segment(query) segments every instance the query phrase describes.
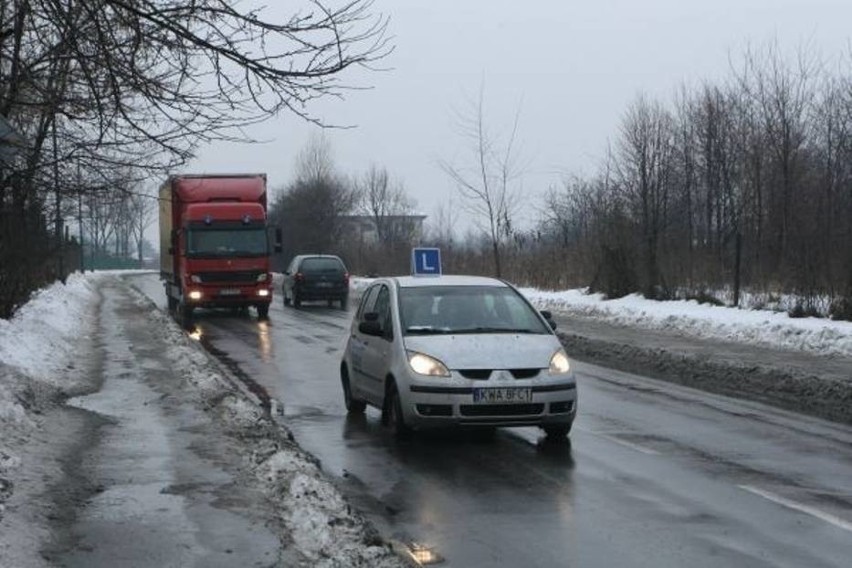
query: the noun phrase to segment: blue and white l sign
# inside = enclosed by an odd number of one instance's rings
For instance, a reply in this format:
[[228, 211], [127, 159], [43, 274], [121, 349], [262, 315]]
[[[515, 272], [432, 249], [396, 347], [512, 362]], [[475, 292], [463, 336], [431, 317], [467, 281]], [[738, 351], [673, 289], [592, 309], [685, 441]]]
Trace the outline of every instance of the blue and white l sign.
[[415, 276], [441, 276], [441, 266], [440, 249], [436, 248], [414, 248], [412, 251], [412, 274]]

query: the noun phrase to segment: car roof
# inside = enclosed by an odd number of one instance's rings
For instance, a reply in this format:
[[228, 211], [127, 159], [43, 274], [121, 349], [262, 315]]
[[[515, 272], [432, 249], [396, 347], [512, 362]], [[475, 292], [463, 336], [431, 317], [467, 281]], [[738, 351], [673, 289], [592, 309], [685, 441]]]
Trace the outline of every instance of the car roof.
[[304, 254], [302, 255], [298, 255], [293, 259], [300, 263], [305, 260], [312, 259], [332, 259], [340, 261], [341, 263], [343, 262], [341, 258], [335, 255], [321, 254]]
[[440, 276], [426, 276], [416, 277], [410, 276], [394, 278], [400, 288], [455, 286], [479, 286], [502, 287], [509, 287], [504, 281], [494, 278], [478, 276], [456, 275], [444, 275]]

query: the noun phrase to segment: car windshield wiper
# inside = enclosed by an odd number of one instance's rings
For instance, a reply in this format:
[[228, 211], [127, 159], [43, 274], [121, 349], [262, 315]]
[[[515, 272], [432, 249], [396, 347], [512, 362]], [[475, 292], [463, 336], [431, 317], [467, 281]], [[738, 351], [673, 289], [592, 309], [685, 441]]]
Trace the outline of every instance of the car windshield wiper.
[[430, 326], [410, 326], [404, 331], [408, 334], [420, 334], [424, 335], [439, 334], [446, 334], [453, 333], [453, 331], [446, 328], [442, 328]]
[[518, 333], [531, 334], [540, 333], [538, 331], [526, 328], [510, 328], [500, 327], [478, 326], [480, 327], [475, 327], [452, 330], [452, 333], [461, 334], [490, 333]]

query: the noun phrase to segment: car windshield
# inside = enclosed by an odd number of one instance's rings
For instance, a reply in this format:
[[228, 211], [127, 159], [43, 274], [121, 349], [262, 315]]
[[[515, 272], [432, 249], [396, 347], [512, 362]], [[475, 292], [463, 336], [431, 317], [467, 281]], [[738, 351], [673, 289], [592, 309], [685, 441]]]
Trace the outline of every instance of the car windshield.
[[257, 228], [193, 228], [188, 231], [187, 244], [187, 256], [194, 257], [251, 257], [268, 255], [268, 242], [265, 228], [261, 227]]
[[345, 271], [342, 261], [336, 258], [328, 257], [319, 257], [315, 258], [307, 258], [302, 261], [298, 271], [305, 273], [308, 272], [317, 273], [321, 272], [328, 273], [341, 273]]
[[424, 286], [400, 288], [399, 305], [402, 327], [406, 335], [419, 335], [475, 333], [521, 333], [544, 334], [550, 333], [537, 314], [519, 294], [509, 287], [486, 286]]

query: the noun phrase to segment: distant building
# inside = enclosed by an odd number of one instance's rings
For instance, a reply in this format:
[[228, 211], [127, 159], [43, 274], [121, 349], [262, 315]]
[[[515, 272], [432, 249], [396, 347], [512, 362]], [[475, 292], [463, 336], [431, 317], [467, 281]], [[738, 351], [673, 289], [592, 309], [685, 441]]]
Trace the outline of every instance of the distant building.
[[354, 240], [359, 243], [366, 244], [379, 243], [381, 233], [385, 235], [388, 241], [394, 243], [414, 243], [419, 241], [423, 234], [423, 223], [427, 216], [419, 214], [412, 214], [408, 215], [390, 215], [378, 218], [371, 215], [341, 215], [342, 231], [345, 238]]

